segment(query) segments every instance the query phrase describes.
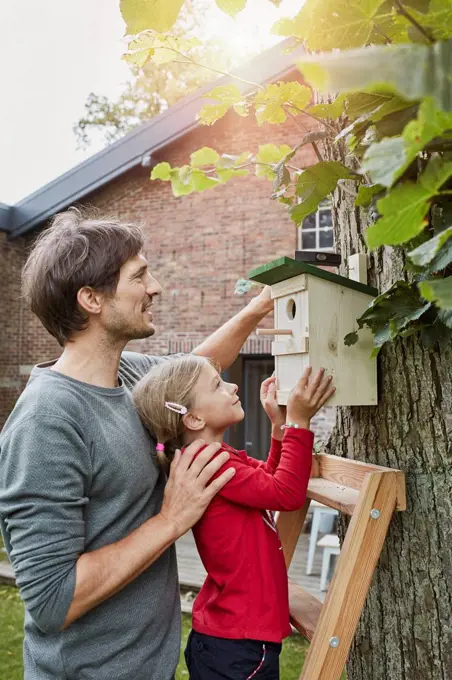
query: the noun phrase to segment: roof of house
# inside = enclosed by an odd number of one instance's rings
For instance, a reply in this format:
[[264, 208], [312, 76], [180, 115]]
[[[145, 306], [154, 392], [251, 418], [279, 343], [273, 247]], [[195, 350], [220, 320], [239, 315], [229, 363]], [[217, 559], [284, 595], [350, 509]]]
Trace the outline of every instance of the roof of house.
[[[224, 76], [215, 82], [211, 82], [184, 98], [164, 112], [136, 128], [124, 137], [52, 181], [11, 207], [0, 203], [0, 231], [7, 232], [11, 239], [37, 228], [58, 211], [62, 210], [136, 166], [149, 165], [151, 156], [198, 126], [196, 116], [205, 102], [205, 96], [214, 86], [230, 82], [231, 78]], [[255, 58], [235, 73], [241, 78], [260, 83], [277, 79], [292, 71], [294, 67], [294, 51], [288, 54], [282, 50], [285, 43], [280, 43]], [[237, 83], [244, 92], [252, 88], [243, 84]]]

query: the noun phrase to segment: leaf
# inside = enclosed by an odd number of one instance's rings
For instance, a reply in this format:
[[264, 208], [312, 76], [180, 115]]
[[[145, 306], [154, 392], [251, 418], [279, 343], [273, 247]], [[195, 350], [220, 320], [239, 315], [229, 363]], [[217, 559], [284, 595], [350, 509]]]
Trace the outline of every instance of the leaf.
[[307, 110], [308, 113], [315, 116], [319, 118], [329, 118], [335, 120], [339, 118], [344, 112], [344, 100], [338, 96], [334, 102], [326, 104], [317, 104], [310, 107]]
[[432, 45], [405, 44], [386, 46], [374, 46], [306, 58], [298, 65], [308, 83], [318, 90], [336, 93], [362, 90], [373, 93], [387, 93], [398, 94], [410, 101], [420, 100], [428, 96], [434, 97], [439, 107], [446, 111], [452, 111], [452, 84], [450, 78], [450, 65], [452, 57], [452, 40]]
[[208, 92], [205, 96], [207, 97], [229, 105], [230, 106], [241, 101], [243, 97], [237, 85], [232, 83], [222, 86], [218, 86]]
[[252, 154], [249, 152], [244, 152], [240, 155], [226, 154], [222, 154], [217, 164], [217, 168], [227, 169], [236, 167], [248, 162], [252, 158]]
[[246, 5], [247, 0], [215, 0], [218, 7], [224, 12], [232, 16], [234, 16], [243, 10]]
[[231, 83], [224, 86], [217, 86], [206, 94], [206, 97], [213, 99], [219, 102], [219, 104], [208, 104], [204, 105], [198, 115], [198, 117], [202, 124], [211, 125], [224, 116], [230, 107], [242, 103], [243, 97], [237, 85]]
[[256, 109], [256, 120], [260, 126], [263, 122], [274, 123], [284, 123], [287, 117], [287, 113], [283, 106], [286, 106], [287, 110], [294, 115], [296, 115], [307, 106], [312, 96], [311, 90], [307, 87], [297, 82], [281, 82], [270, 84], [256, 94], [253, 101]]
[[242, 295], [248, 293], [253, 287], [257, 285], [256, 282], [241, 278], [242, 279], [238, 279], [235, 285], [234, 294], [237, 295]]
[[[268, 165], [274, 166], [292, 151], [290, 146], [286, 145], [277, 146], [277, 145], [271, 143], [259, 146], [258, 154], [256, 156], [256, 177], [264, 177], [271, 180], [274, 180], [275, 172], [273, 167], [268, 167]], [[266, 164], [264, 165], [258, 165], [260, 164]]]
[[417, 119], [410, 121], [403, 131], [402, 135], [398, 137], [387, 138], [370, 146], [364, 156], [362, 164], [365, 171], [369, 173], [373, 182], [382, 184], [389, 187], [399, 178], [427, 143], [452, 127], [452, 114], [439, 110], [433, 98], [429, 97], [423, 100], [419, 108]]
[[159, 179], [165, 181], [170, 180], [171, 174], [171, 167], [169, 163], [165, 162], [161, 162], [155, 166], [152, 170], [151, 175], [151, 180]]
[[358, 190], [357, 197], [355, 201], [356, 206], [364, 207], [368, 206], [376, 195], [380, 194], [384, 191], [384, 187], [378, 184], [368, 186], [366, 185], [361, 185]]
[[249, 102], [244, 101], [233, 105], [233, 108], [236, 113], [242, 117], [247, 117], [249, 114], [250, 105]]
[[320, 202], [329, 196], [335, 188], [339, 179], [356, 179], [357, 175], [340, 163], [336, 161], [331, 161], [327, 162], [320, 162], [315, 165], [308, 168], [299, 175], [296, 185], [296, 194], [302, 200], [291, 209], [291, 218], [299, 226], [304, 218], [310, 214], [316, 211]]
[[192, 153], [190, 157], [190, 162], [193, 167], [198, 167], [211, 165], [215, 165], [220, 159], [219, 154], [213, 149], [209, 147], [203, 147]]
[[275, 176], [273, 184], [273, 194], [279, 191], [282, 187], [286, 188], [291, 182], [291, 176], [289, 171], [285, 165], [279, 162], [275, 168]]
[[377, 202], [377, 210], [383, 217], [367, 229], [365, 236], [369, 248], [375, 248], [382, 245], [396, 245], [404, 243], [412, 239], [424, 229], [431, 198], [436, 195], [439, 189], [452, 174], [452, 162], [445, 163], [438, 157], [434, 157], [429, 162], [425, 170], [420, 176], [417, 183], [408, 181], [398, 185], [388, 194]]
[[413, 103], [393, 94], [357, 92], [351, 93], [345, 96], [347, 116], [353, 120], [360, 118], [363, 114], [367, 113], [371, 114], [369, 119], [373, 122], [377, 122], [388, 115], [411, 107]]
[[377, 348], [401, 334], [408, 334], [410, 325], [418, 321], [430, 308], [431, 304], [420, 298], [419, 293], [415, 284], [409, 284], [403, 281], [397, 281], [392, 287], [374, 299], [363, 314], [357, 321], [360, 329], [367, 325], [374, 334], [374, 344]]
[[373, 144], [368, 148], [364, 155], [362, 163], [363, 170], [368, 173], [372, 181], [376, 184], [380, 184], [386, 187], [390, 187], [394, 181], [397, 173], [406, 164], [407, 156], [405, 149], [405, 143], [402, 137], [397, 137], [393, 138], [387, 138]]
[[344, 338], [344, 344], [347, 346], [352, 346], [358, 342], [359, 338], [358, 333], [356, 332], [352, 332], [347, 334]]
[[452, 262], [452, 226], [437, 235], [422, 244], [415, 249], [408, 253], [408, 257], [416, 266], [423, 267], [430, 264], [429, 271], [434, 272], [443, 269]]
[[217, 105], [207, 105], [203, 106], [199, 113], [197, 117], [203, 125], [211, 125], [221, 118], [226, 114], [230, 107], [228, 104], [219, 104]]
[[225, 183], [233, 177], [244, 176], [248, 175], [249, 171], [246, 169], [237, 169], [232, 168], [228, 169], [217, 169], [217, 174], [218, 178], [221, 183]]
[[452, 329], [452, 309], [440, 309], [438, 312], [438, 319], [446, 326], [450, 329]]
[[123, 19], [126, 24], [126, 34], [130, 35], [134, 35], [146, 29], [153, 29], [162, 33], [171, 29], [177, 18], [185, 0], [120, 0], [120, 9]]
[[221, 183], [219, 179], [208, 175], [204, 172], [194, 167], [191, 174], [191, 181], [194, 191], [201, 192], [213, 188], [217, 186]]
[[444, 40], [451, 37], [452, 29], [452, 0], [431, 0], [427, 13], [414, 9], [410, 11], [411, 16], [417, 20], [435, 40]]
[[282, 19], [273, 26], [272, 32], [278, 35], [293, 36], [306, 41], [310, 50], [320, 50], [345, 49], [366, 44], [374, 27], [374, 17], [385, 0], [334, 0], [306, 0], [302, 10], [292, 19]]
[[187, 165], [180, 168], [173, 168], [171, 171], [171, 184], [173, 196], [178, 197], [190, 194], [194, 191], [192, 183], [191, 168]]
[[176, 61], [190, 63], [190, 58], [188, 55], [184, 60], [184, 54], [189, 53], [194, 47], [198, 47], [202, 43], [196, 38], [187, 38], [171, 35], [163, 35], [151, 30], [146, 30], [137, 35], [128, 45], [128, 52], [122, 58], [129, 63], [133, 64], [140, 68], [149, 61], [159, 65]]
[[439, 308], [446, 309], [452, 309], [452, 275], [446, 278], [420, 282], [418, 286], [421, 294], [425, 299], [435, 303]]

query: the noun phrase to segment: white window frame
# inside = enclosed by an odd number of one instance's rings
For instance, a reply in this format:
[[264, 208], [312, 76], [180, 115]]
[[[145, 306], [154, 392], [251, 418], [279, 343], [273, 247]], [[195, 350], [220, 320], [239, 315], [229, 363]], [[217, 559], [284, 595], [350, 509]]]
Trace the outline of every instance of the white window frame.
[[[316, 220], [315, 227], [304, 228], [302, 225], [299, 229], [298, 240], [298, 250], [313, 251], [334, 252], [334, 237], [333, 226], [323, 227], [320, 226], [320, 213], [328, 210], [331, 214], [332, 206], [332, 202], [328, 200], [321, 203], [315, 215]], [[307, 233], [316, 233], [315, 247], [311, 248], [303, 248], [302, 243], [302, 232]], [[329, 231], [333, 232], [333, 245], [330, 247], [320, 247], [320, 233]]]

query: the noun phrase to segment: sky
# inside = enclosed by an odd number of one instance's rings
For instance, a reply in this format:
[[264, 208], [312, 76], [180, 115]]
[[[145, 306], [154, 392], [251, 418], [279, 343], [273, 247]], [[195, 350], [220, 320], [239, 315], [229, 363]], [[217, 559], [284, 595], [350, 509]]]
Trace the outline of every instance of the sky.
[[[119, 9], [119, 0], [16, 0], [0, 4], [0, 202], [12, 205], [103, 148], [100, 140], [84, 151], [78, 150], [72, 127], [84, 112], [84, 104], [90, 92], [114, 98], [120, 94], [131, 73], [121, 57], [125, 50], [124, 26]], [[267, 0], [249, 0], [246, 9], [234, 20], [218, 10], [212, 0], [212, 9], [206, 14], [205, 23], [206, 38], [222, 40], [235, 52], [242, 50], [245, 55], [250, 44], [263, 49], [277, 40], [268, 34], [272, 24], [281, 16], [293, 16], [302, 4], [302, 0], [283, 0], [278, 10]]]

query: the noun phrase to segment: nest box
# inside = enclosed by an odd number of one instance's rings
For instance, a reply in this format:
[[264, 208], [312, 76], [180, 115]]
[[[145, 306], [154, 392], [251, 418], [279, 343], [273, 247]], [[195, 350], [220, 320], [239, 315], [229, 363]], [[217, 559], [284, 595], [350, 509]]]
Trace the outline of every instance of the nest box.
[[251, 271], [249, 278], [270, 286], [274, 305], [275, 329], [260, 329], [259, 334], [273, 335], [272, 353], [275, 357], [275, 364], [278, 404], [286, 405], [289, 393], [306, 367], [310, 365], [314, 372], [322, 367], [333, 376], [336, 391], [328, 405], [377, 405], [377, 385], [376, 358], [370, 358], [373, 347], [373, 337], [369, 330], [360, 330], [358, 343], [351, 346], [345, 346], [344, 337], [358, 328], [356, 321], [379, 291], [362, 283], [287, 257], [282, 257]]

